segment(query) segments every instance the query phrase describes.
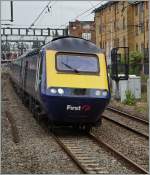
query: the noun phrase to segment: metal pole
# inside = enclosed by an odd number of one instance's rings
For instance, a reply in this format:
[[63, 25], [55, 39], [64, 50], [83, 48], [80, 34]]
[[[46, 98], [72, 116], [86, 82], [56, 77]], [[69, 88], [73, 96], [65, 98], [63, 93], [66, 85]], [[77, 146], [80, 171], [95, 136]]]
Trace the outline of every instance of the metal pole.
[[144, 3], [143, 4], [143, 21], [144, 33], [143, 38], [144, 36], [144, 54], [143, 67], [143, 72], [144, 74], [144, 70], [145, 56], [145, 16]]
[[11, 22], [15, 21], [13, 19], [13, 1], [10, 2], [11, 8]]
[[119, 80], [116, 80], [118, 81], [114, 81], [116, 82], [116, 86], [115, 95], [116, 100], [119, 100], [120, 99], [119, 86]]
[[7, 39], [7, 34], [6, 37], [6, 48], [5, 53], [7, 53], [8, 44]]

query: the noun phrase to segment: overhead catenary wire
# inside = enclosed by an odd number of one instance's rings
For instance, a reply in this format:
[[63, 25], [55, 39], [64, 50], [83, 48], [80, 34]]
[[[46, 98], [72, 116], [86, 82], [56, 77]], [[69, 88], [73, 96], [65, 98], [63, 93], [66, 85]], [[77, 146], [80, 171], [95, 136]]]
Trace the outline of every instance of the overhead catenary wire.
[[[30, 29], [30, 28], [34, 26], [37, 21], [48, 7], [49, 10], [49, 6], [52, 1], [53, 0], [50, 0], [48, 3], [43, 9], [40, 13], [31, 24], [28, 28]], [[23, 37], [22, 35], [20, 38], [20, 41]]]
[[[76, 20], [78, 18], [91, 10], [93, 10], [96, 6], [100, 5], [104, 2], [105, 2], [107, 1], [103, 0], [101, 2], [86, 10], [82, 12], [75, 17], [69, 20], [71, 21]], [[67, 25], [69, 23], [67, 22], [59, 26], [59, 28]]]
[[[59, 1], [54, 1], [53, 4], [50, 5], [48, 9], [47, 7], [47, 11], [43, 14], [51, 13], [52, 12], [52, 8], [54, 5], [55, 4]], [[39, 19], [38, 23], [41, 21]], [[33, 25], [36, 26], [39, 24], [34, 25], [36, 24]], [[45, 15], [41, 16], [44, 17], [44, 16]]]
[[52, 1], [50, 0], [48, 3], [40, 13], [31, 24], [29, 27], [30, 28], [34, 26], [36, 22], [41, 16], [44, 12], [45, 10], [45, 9], [49, 8], [49, 6]]
[[[126, 8], [131, 5], [131, 4], [123, 8], [122, 13], [123, 15], [123, 11], [126, 9], [124, 8]], [[83, 17], [83, 18], [88, 16], [91, 15], [91, 11], [90, 13], [84, 16]], [[92, 7], [93, 5], [93, 8], [95, 8], [93, 4], [92, 6], [92, 4], [91, 1], [87, 1], [91, 4]], [[120, 12], [115, 13], [118, 14]], [[103, 5], [103, 4], [102, 3], [102, 5]]]

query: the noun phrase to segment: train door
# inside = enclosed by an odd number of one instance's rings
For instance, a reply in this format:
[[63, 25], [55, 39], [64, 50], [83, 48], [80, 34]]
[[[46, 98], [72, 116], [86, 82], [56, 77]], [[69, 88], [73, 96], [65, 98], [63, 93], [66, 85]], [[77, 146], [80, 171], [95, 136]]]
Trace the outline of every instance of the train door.
[[36, 76], [35, 89], [37, 91], [39, 91], [40, 83], [41, 85], [42, 75], [42, 58], [40, 55], [38, 60], [37, 67]]

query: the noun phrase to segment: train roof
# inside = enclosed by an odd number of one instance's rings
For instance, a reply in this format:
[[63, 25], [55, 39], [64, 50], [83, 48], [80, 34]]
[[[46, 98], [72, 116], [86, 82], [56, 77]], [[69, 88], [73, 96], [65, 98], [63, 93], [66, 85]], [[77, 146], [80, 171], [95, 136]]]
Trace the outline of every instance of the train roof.
[[71, 52], [76, 52], [93, 53], [98, 53], [103, 52], [103, 50], [99, 48], [93, 43], [92, 42], [82, 38], [71, 36], [63, 36], [65, 37], [61, 37], [53, 39], [53, 40], [44, 46], [43, 47], [43, 48], [50, 49], [58, 51]]

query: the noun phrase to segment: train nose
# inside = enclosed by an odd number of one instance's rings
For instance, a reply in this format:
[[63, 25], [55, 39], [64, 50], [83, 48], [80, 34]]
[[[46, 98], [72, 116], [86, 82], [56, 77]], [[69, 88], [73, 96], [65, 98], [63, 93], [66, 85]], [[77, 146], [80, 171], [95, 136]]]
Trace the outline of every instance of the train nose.
[[56, 97], [54, 98], [46, 98], [45, 103], [44, 101], [46, 108], [47, 106], [48, 113], [52, 114], [51, 117], [52, 120], [62, 121], [63, 122], [68, 121], [73, 123], [74, 122], [82, 122], [80, 121], [87, 123], [91, 122], [93, 123], [100, 119], [100, 115], [104, 110], [108, 102], [108, 100], [106, 99], [93, 99], [87, 98], [89, 99], [81, 98], [76, 98], [78, 99], [72, 98], [68, 98], [64, 97], [58, 98], [60, 97]]

